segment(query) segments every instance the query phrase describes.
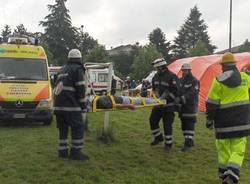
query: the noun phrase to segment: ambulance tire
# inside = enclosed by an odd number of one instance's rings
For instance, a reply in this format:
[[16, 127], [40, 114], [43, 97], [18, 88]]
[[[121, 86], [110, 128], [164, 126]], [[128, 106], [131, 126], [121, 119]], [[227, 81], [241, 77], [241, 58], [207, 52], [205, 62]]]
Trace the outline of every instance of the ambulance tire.
[[51, 116], [51, 118], [43, 122], [44, 127], [45, 126], [48, 126], [52, 124], [53, 118]]

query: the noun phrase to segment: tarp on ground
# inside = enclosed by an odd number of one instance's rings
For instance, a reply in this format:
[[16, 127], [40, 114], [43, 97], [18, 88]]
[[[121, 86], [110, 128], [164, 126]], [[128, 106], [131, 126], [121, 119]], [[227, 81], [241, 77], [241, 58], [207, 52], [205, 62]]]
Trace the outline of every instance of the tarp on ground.
[[[180, 77], [181, 77], [181, 70], [180, 72], [181, 67], [184, 63], [188, 63], [191, 65], [193, 74], [200, 82], [199, 104], [199, 109], [201, 112], [205, 112], [205, 101], [207, 97], [210, 88], [213, 80], [216, 76], [222, 72], [220, 67], [219, 62], [222, 56], [223, 55], [210, 55], [208, 56], [204, 56], [188, 58], [181, 59], [177, 60], [168, 66], [169, 69]], [[237, 68], [241, 71], [248, 69], [250, 69], [250, 52], [245, 52], [247, 53], [243, 53], [235, 54], [235, 55], [237, 62]]]

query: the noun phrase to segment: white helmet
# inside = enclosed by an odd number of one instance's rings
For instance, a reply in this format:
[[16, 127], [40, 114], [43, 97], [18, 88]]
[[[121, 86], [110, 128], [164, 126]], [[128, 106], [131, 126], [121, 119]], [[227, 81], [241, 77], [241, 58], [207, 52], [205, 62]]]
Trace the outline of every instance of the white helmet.
[[187, 63], [186, 63], [182, 65], [181, 70], [191, 70], [191, 65]]
[[167, 65], [167, 63], [165, 59], [164, 58], [160, 58], [155, 60], [152, 62], [153, 67], [155, 68]]
[[68, 54], [68, 59], [73, 58], [82, 58], [82, 56], [81, 52], [77, 49], [71, 49]]

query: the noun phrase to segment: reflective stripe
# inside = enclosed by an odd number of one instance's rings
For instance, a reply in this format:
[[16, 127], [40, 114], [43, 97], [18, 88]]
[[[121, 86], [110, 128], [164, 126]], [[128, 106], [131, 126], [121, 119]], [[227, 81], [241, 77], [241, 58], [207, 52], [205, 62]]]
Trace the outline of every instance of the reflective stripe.
[[67, 142], [67, 139], [60, 139], [59, 142], [61, 144], [67, 144], [68, 140]]
[[194, 134], [195, 132], [190, 130], [186, 130], [182, 132], [185, 134], [185, 133], [188, 134]]
[[161, 85], [165, 86], [169, 86], [169, 84], [165, 82], [161, 82]]
[[215, 128], [215, 131], [218, 133], [224, 133], [231, 132], [240, 131], [249, 130], [250, 128], [250, 124], [246, 125], [238, 126], [231, 127], [221, 128]]
[[61, 146], [60, 145], [59, 150], [67, 150], [69, 148], [66, 146]]
[[181, 96], [181, 97], [183, 104], [186, 104], [186, 100], [185, 96]]
[[54, 107], [54, 110], [63, 111], [81, 111], [83, 110], [79, 107]]
[[238, 176], [231, 170], [226, 170], [228, 171], [224, 172], [224, 175], [229, 175], [233, 176], [236, 180], [239, 180], [239, 176]]
[[193, 136], [187, 135], [185, 135], [184, 138], [189, 139], [193, 139]]
[[83, 139], [74, 139], [73, 138], [72, 143], [74, 143], [78, 144], [83, 143]]
[[152, 133], [155, 133], [160, 131], [160, 128], [154, 130], [152, 130]]
[[230, 163], [230, 165], [229, 163], [227, 167], [233, 168], [239, 170], [240, 170], [240, 166], [239, 165], [234, 163]]
[[193, 85], [191, 84], [187, 85], [189, 84], [185, 84], [184, 87], [187, 88], [191, 87]]
[[75, 92], [76, 91], [75, 88], [67, 86], [63, 86], [62, 90], [70, 91]]
[[172, 103], [167, 103], [166, 106], [174, 106], [176, 104]]
[[192, 114], [184, 113], [183, 112], [182, 117], [195, 117], [199, 114], [196, 113]]
[[58, 79], [66, 77], [70, 74], [66, 73], [64, 74], [60, 74], [56, 77], [58, 77]]
[[206, 101], [206, 103], [212, 103], [210, 104], [220, 105], [220, 103], [219, 102], [208, 98]]
[[169, 141], [165, 141], [166, 144], [172, 144], [174, 142], [171, 140]]
[[169, 96], [173, 99], [175, 99], [175, 95], [173, 93], [169, 93]]
[[72, 145], [72, 148], [74, 148], [78, 149], [83, 148], [83, 145], [78, 146]]
[[74, 84], [77, 86], [85, 85], [85, 81], [79, 81]]
[[172, 139], [172, 138], [171, 134], [170, 136], [165, 136], [166, 139]]
[[221, 104], [220, 108], [223, 109], [233, 107], [242, 105], [246, 105], [249, 104], [249, 101], [239, 101], [241, 102], [236, 102], [228, 104]]
[[157, 136], [161, 135], [161, 132], [156, 133], [158, 134], [153, 134], [154, 137], [159, 137]]

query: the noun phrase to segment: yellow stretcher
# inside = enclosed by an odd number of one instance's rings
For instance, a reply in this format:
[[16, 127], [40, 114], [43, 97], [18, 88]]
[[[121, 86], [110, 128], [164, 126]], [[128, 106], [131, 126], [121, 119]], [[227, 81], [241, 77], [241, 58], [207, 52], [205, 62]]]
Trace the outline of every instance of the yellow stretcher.
[[[134, 97], [124, 96], [121, 97], [129, 99], [130, 103], [131, 104], [135, 106], [137, 108], [142, 108], [151, 107], [155, 106], [166, 105], [166, 101], [164, 100], [158, 99], [154, 94], [152, 98], [138, 96]], [[90, 112], [100, 112], [111, 111], [122, 110], [117, 108], [117, 105], [115, 101], [114, 96], [110, 95], [108, 95], [106, 96], [110, 98], [112, 104], [112, 108], [109, 108], [101, 109], [97, 107], [97, 104], [98, 100], [103, 96], [94, 96], [92, 102], [92, 110], [91, 108]]]

